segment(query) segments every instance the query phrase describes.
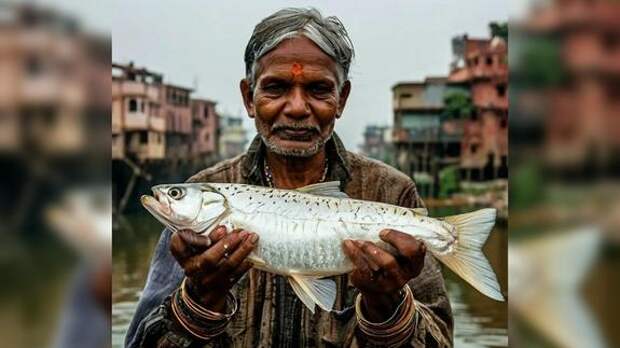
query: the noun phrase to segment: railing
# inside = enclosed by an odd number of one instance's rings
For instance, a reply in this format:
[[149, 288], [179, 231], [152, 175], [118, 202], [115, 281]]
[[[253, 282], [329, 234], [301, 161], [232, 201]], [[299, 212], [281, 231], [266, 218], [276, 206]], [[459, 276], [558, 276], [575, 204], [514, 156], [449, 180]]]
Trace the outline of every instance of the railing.
[[148, 118], [150, 118], [146, 114], [138, 112], [134, 112], [132, 113], [127, 113], [125, 116], [124, 128], [133, 130], [138, 129], [143, 129], [145, 130], [149, 128]]

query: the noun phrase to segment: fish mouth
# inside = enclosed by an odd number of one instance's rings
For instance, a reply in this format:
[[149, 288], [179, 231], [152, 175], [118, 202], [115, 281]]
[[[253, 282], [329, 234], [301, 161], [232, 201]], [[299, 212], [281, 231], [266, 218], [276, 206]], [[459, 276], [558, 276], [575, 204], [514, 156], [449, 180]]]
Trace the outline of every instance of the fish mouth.
[[163, 196], [157, 192], [154, 192], [155, 197], [147, 195], [142, 195], [140, 199], [143, 206], [156, 218], [163, 224], [174, 231], [177, 230], [170, 218], [172, 211], [169, 204]]

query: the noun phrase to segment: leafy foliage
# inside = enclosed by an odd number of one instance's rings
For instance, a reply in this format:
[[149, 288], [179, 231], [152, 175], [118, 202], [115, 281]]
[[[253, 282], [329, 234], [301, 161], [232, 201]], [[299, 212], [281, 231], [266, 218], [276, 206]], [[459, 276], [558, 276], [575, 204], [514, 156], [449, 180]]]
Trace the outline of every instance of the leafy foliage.
[[460, 92], [454, 92], [445, 96], [444, 101], [444, 110], [441, 116], [446, 119], [456, 119], [467, 118], [473, 113], [474, 109], [471, 99], [466, 93]]
[[439, 173], [439, 179], [440, 183], [439, 190], [439, 197], [444, 198], [451, 196], [454, 193], [459, 191], [459, 170], [458, 166], [452, 166], [442, 169]]
[[491, 22], [489, 25], [489, 29], [492, 37], [498, 37], [502, 38], [506, 42], [508, 42], [508, 23], [506, 22]]

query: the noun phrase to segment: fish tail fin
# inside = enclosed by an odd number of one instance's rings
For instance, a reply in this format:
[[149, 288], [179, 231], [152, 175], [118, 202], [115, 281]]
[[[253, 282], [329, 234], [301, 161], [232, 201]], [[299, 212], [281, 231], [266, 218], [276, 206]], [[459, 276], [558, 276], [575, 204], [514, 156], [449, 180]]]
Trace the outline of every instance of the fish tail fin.
[[504, 301], [496, 276], [490, 264], [482, 252], [482, 248], [488, 237], [494, 225], [496, 217], [496, 210], [491, 208], [487, 208], [468, 213], [446, 217], [443, 220], [456, 227], [457, 233], [457, 242], [454, 251], [448, 254], [437, 256], [445, 265], [483, 294], [493, 299], [500, 301]]

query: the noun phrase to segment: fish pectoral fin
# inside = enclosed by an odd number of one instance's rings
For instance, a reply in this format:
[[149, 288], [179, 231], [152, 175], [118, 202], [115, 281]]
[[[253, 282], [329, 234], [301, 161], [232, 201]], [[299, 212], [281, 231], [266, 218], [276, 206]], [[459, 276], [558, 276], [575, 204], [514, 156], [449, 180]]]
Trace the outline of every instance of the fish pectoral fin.
[[411, 211], [412, 211], [416, 214], [421, 215], [428, 216], [428, 210], [425, 208], [412, 208]]
[[251, 253], [248, 258], [253, 264], [254, 266], [263, 267], [261, 266], [266, 266], [267, 264], [265, 260]]
[[334, 281], [330, 279], [319, 279], [315, 277], [311, 277], [294, 274], [289, 277], [289, 281], [295, 293], [311, 312], [314, 313], [315, 304], [326, 311], [331, 311], [336, 297], [336, 285]]
[[332, 181], [326, 182], [313, 184], [298, 188], [295, 190], [300, 192], [305, 193], [322, 196], [327, 196], [343, 198], [348, 198], [348, 195], [340, 190], [340, 181]]

